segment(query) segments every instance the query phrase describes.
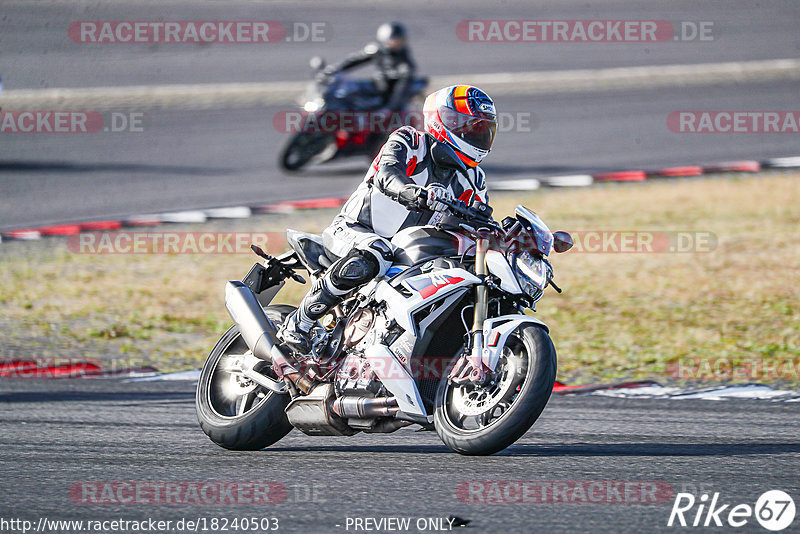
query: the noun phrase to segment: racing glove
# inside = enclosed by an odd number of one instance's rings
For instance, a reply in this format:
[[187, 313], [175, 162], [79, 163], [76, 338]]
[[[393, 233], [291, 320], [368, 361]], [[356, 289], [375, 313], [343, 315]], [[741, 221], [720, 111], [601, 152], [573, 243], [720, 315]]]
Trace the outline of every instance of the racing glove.
[[427, 205], [427, 200], [428, 194], [426, 188], [413, 184], [402, 186], [397, 196], [397, 201], [411, 211], [422, 211]]
[[427, 193], [426, 204], [428, 209], [438, 212], [443, 212], [448, 209], [447, 205], [442, 202], [442, 200], [450, 202], [454, 201], [454, 196], [450, 190], [439, 184], [431, 184], [425, 189]]

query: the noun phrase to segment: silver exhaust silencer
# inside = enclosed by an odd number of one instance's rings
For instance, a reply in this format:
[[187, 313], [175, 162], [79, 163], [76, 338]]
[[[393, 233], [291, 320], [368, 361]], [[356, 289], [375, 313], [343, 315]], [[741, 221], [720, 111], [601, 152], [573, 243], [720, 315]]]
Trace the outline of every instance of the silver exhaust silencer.
[[229, 314], [238, 327], [245, 342], [248, 347], [256, 357], [271, 362], [273, 350], [279, 351], [275, 345], [276, 328], [265, 314], [252, 291], [240, 281], [229, 281], [225, 288], [225, 304]]

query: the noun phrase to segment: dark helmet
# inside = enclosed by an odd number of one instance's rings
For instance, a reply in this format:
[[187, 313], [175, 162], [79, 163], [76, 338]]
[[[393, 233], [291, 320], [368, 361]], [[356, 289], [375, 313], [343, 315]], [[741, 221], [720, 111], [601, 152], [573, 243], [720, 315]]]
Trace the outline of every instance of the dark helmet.
[[377, 30], [376, 38], [379, 44], [388, 49], [396, 49], [401, 48], [405, 45], [407, 34], [405, 26], [399, 22], [383, 23]]

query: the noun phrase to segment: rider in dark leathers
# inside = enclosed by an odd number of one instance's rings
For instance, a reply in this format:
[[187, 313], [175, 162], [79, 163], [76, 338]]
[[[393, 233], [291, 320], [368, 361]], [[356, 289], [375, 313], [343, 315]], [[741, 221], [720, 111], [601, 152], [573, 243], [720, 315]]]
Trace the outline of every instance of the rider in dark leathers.
[[327, 67], [322, 72], [322, 77], [326, 78], [339, 72], [346, 71], [370, 63], [375, 64], [376, 72], [373, 81], [376, 92], [382, 96], [382, 108], [391, 111], [401, 111], [407, 98], [407, 91], [416, 71], [416, 67], [407, 44], [407, 33], [405, 28], [401, 23], [393, 22], [381, 25], [377, 32], [377, 42], [368, 44], [361, 50], [349, 56], [338, 64]]

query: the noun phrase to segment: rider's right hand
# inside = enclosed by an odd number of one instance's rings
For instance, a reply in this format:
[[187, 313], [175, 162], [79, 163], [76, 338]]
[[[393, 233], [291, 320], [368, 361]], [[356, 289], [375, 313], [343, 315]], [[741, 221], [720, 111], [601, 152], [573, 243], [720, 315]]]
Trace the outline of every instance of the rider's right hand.
[[398, 202], [411, 211], [422, 211], [427, 205], [428, 192], [426, 188], [415, 184], [410, 184], [402, 187], [398, 196]]

